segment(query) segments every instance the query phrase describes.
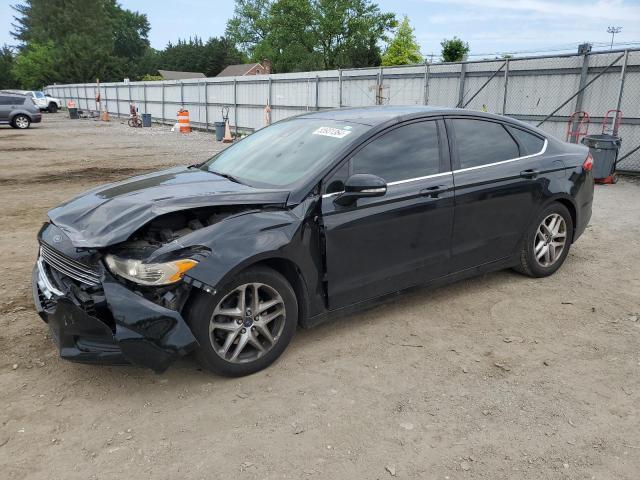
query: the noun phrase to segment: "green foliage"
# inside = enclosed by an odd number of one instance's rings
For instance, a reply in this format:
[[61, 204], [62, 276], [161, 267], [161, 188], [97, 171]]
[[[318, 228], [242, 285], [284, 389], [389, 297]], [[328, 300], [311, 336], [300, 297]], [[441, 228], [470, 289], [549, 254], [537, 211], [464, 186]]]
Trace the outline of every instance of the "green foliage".
[[140, 80], [145, 81], [159, 81], [163, 80], [163, 77], [160, 75], [144, 74], [146, 75], [142, 76]]
[[12, 70], [14, 62], [14, 56], [12, 50], [5, 44], [0, 50], [0, 89], [16, 88], [17, 86], [15, 78], [13, 77]]
[[469, 44], [454, 36], [453, 39], [446, 39], [441, 42], [442, 51], [441, 55], [444, 62], [453, 62], [462, 61], [467, 54], [470, 50]]
[[381, 12], [378, 5], [369, 0], [237, 0], [234, 15], [227, 24], [226, 36], [255, 61], [267, 58], [272, 61], [273, 72], [286, 72], [306, 70], [371, 66], [380, 65], [381, 54], [378, 42], [387, 39], [386, 34], [397, 25], [394, 14]]
[[28, 47], [21, 52], [15, 59], [12, 71], [13, 76], [19, 83], [23, 87], [27, 89], [40, 89], [42, 86], [53, 83], [57, 80], [55, 76], [56, 52], [53, 42], [48, 42], [43, 44], [31, 42]]
[[215, 76], [227, 66], [231, 64], [245, 63], [246, 57], [238, 51], [233, 44], [223, 37], [217, 38], [210, 38], [205, 44], [199, 37], [187, 40], [180, 40], [175, 44], [169, 43], [164, 51], [157, 53], [157, 68], [171, 70], [201, 72], [208, 76]]
[[22, 43], [14, 68], [16, 78], [23, 83], [23, 87], [34, 86], [32, 82], [63, 82], [68, 83], [93, 81], [97, 78], [107, 81], [120, 80], [124, 77], [136, 78], [147, 72], [140, 70], [140, 60], [146, 57], [150, 49], [147, 36], [150, 28], [146, 15], [122, 9], [115, 0], [25, 0], [13, 7], [16, 12], [13, 36]]
[[420, 48], [415, 38], [414, 31], [410, 25], [408, 17], [406, 15], [400, 24], [393, 39], [389, 44], [387, 49], [382, 57], [382, 65], [387, 66], [413, 64], [422, 63], [424, 60], [420, 52]]

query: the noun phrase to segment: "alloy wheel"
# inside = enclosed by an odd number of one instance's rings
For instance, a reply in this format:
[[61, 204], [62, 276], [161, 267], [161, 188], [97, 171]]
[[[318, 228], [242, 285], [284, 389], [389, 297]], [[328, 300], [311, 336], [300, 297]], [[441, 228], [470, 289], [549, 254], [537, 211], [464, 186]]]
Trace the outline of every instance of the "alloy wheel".
[[563, 217], [556, 213], [552, 213], [542, 221], [537, 230], [534, 245], [534, 252], [537, 263], [544, 267], [549, 267], [556, 263], [561, 256], [565, 248], [567, 236], [567, 230], [566, 223]]
[[286, 313], [284, 301], [281, 296], [274, 288], [262, 283], [248, 283], [236, 287], [221, 300], [216, 307], [211, 317], [209, 327], [209, 337], [213, 348], [217, 355], [231, 363], [246, 363], [251, 362], [263, 356], [275, 346], [285, 326]]
[[18, 128], [23, 129], [28, 128], [29, 124], [29, 121], [27, 117], [21, 115], [17, 117], [16, 116], [15, 120], [15, 124]]

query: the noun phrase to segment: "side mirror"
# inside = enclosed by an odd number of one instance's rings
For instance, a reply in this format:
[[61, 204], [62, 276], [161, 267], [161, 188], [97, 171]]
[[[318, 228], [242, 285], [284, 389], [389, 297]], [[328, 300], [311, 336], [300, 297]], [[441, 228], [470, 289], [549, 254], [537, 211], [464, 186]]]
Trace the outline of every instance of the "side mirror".
[[347, 179], [345, 183], [344, 192], [335, 199], [335, 203], [342, 206], [347, 206], [353, 204], [358, 198], [369, 197], [377, 197], [385, 195], [387, 191], [387, 186], [385, 180], [377, 176], [370, 174], [354, 174]]

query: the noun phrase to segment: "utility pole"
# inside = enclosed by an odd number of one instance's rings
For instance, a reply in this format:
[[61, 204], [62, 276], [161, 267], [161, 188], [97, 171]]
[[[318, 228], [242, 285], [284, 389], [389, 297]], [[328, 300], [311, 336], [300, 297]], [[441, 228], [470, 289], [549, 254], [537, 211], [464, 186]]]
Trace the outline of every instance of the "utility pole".
[[607, 32], [611, 34], [611, 42], [610, 49], [611, 51], [613, 47], [614, 39], [615, 35], [621, 32], [623, 27], [619, 26], [610, 26], [607, 28]]

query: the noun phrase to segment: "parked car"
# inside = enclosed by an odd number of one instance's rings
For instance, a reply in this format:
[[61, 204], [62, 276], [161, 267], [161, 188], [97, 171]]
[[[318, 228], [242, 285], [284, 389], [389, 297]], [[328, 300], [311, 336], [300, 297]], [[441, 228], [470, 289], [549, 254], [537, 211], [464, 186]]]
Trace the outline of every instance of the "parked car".
[[216, 373], [233, 376], [250, 374], [268, 366], [284, 351], [298, 325], [309, 327], [335, 316], [352, 312], [416, 285], [436, 286], [498, 269], [513, 268], [532, 277], [550, 276], [564, 263], [572, 243], [584, 232], [591, 215], [593, 193], [592, 160], [586, 147], [564, 143], [525, 123], [504, 117], [465, 110], [421, 107], [373, 107], [316, 112], [288, 119], [260, 130], [199, 165], [172, 168], [95, 188], [51, 210], [38, 236], [41, 251], [33, 274], [33, 290], [37, 311], [49, 325], [64, 359], [101, 363], [131, 363], [162, 371], [177, 357], [195, 351], [203, 365]]
[[24, 129], [28, 128], [33, 123], [40, 123], [42, 116], [37, 106], [33, 102], [30, 97], [24, 95], [11, 93], [4, 93], [0, 92], [0, 124], [8, 124], [15, 128]]
[[3, 90], [2, 92], [19, 94], [28, 96], [32, 98], [35, 105], [42, 111], [47, 111], [51, 113], [55, 113], [61, 108], [62, 104], [59, 99], [52, 96], [41, 91], [15, 90]]

